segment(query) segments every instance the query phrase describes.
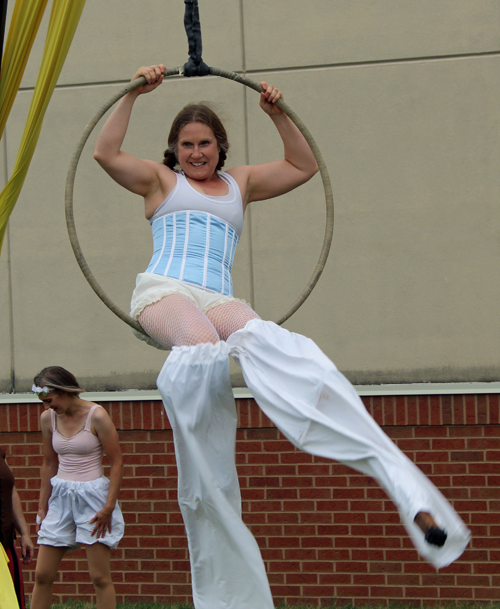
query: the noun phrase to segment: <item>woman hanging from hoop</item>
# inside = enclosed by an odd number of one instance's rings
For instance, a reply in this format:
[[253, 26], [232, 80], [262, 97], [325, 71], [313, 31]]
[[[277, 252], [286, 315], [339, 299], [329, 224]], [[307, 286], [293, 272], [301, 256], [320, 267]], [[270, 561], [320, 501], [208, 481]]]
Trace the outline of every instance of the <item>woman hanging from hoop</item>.
[[245, 303], [232, 296], [231, 270], [234, 251], [242, 229], [244, 211], [248, 204], [282, 195], [310, 180], [318, 169], [313, 154], [299, 130], [276, 105], [282, 92], [264, 82], [259, 104], [273, 122], [284, 144], [284, 158], [267, 164], [236, 167], [221, 173], [228, 149], [225, 130], [217, 116], [205, 104], [187, 105], [173, 121], [163, 163], [136, 158], [121, 149], [133, 106], [139, 95], [153, 91], [162, 83], [165, 66], [140, 67], [132, 79], [145, 76], [147, 84], [123, 96], [100, 133], [93, 156], [117, 183], [144, 198], [146, 216], [152, 226], [155, 252], [145, 273], [139, 274], [132, 300], [131, 316], [137, 319], [155, 345], [172, 351], [156, 380], [173, 430], [179, 477], [179, 502], [186, 527], [191, 560], [194, 602], [197, 609], [272, 609], [273, 604], [262, 560], [255, 540], [241, 520], [241, 500], [235, 464], [236, 411], [229, 375], [229, 354], [240, 364], [246, 382], [260, 407], [294, 445], [313, 454], [337, 460], [375, 478], [396, 504], [405, 526], [420, 554], [439, 568], [452, 562], [464, 551], [470, 534], [448, 502], [413, 463], [390, 441], [367, 412], [353, 387], [311, 340], [263, 320]]

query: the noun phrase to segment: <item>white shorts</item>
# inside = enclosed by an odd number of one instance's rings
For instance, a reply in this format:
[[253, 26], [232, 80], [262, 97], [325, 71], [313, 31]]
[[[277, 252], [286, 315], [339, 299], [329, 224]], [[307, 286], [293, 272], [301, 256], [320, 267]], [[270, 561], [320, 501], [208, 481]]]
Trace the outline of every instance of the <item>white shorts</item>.
[[59, 547], [68, 547], [70, 552], [76, 550], [80, 547], [80, 543], [90, 545], [99, 542], [115, 550], [124, 533], [124, 518], [117, 503], [112, 514], [111, 532], [107, 531], [104, 537], [97, 538], [91, 535], [96, 523], [89, 524], [90, 520], [103, 508], [106, 502], [109, 488], [109, 480], [103, 476], [95, 480], [83, 482], [64, 480], [54, 476], [51, 480], [52, 488], [47, 515], [41, 524], [38, 534], [38, 544]]
[[[247, 304], [244, 300], [191, 285], [176, 279], [152, 273], [139, 273], [136, 279], [136, 286], [132, 295], [130, 316], [136, 320], [145, 307], [156, 302], [169, 295], [177, 294], [187, 297], [201, 312], [206, 313], [213, 308], [222, 304], [235, 301]], [[138, 338], [159, 349], [167, 350], [152, 339], [134, 329], [133, 332]]]

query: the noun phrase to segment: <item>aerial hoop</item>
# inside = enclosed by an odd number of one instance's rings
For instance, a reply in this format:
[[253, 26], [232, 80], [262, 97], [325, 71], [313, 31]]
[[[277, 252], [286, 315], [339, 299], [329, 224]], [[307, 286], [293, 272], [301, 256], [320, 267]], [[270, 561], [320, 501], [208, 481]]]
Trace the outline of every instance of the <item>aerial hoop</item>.
[[[68, 233], [75, 257], [86, 279], [97, 295], [112, 312], [135, 330], [146, 335], [139, 323], [127, 314], [108, 297], [95, 278], [87, 263], [80, 246], [75, 226], [73, 204], [74, 182], [79, 161], [84, 147], [91, 133], [99, 121], [110, 108], [120, 99], [129, 92], [146, 83], [146, 79], [141, 77], [128, 84], [114, 95], [104, 104], [98, 110], [86, 126], [70, 162], [66, 183], [65, 208]], [[305, 288], [291, 307], [276, 323], [281, 325], [295, 313], [308, 297], [317, 283], [326, 263], [332, 240], [334, 221], [334, 210], [332, 189], [327, 169], [320, 151], [311, 134], [301, 120], [281, 98], [277, 103], [278, 107], [287, 114], [301, 132], [309, 145], [318, 164], [324, 190], [326, 207], [326, 220], [324, 240], [318, 261], [311, 277]], [[260, 93], [262, 89], [260, 85], [239, 74], [211, 67], [208, 74], [238, 82]], [[184, 74], [181, 67], [167, 69], [164, 73], [165, 77]]]

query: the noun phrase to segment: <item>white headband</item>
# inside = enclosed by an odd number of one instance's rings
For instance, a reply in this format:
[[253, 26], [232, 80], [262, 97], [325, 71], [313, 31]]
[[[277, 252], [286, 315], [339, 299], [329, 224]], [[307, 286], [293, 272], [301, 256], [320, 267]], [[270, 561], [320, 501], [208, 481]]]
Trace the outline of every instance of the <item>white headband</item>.
[[39, 396], [42, 393], [44, 398], [51, 391], [47, 386], [41, 387], [37, 386], [33, 383], [31, 390], [31, 391], [35, 393]]

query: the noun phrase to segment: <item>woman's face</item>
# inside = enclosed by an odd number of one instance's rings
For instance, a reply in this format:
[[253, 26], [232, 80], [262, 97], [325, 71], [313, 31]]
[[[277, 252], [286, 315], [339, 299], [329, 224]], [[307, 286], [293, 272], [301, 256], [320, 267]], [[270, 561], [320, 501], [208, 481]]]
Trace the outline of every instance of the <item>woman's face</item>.
[[51, 390], [48, 394], [42, 397], [42, 394], [40, 394], [39, 398], [43, 403], [45, 410], [53, 409], [56, 414], [61, 414], [65, 413], [69, 405], [68, 394], [66, 393], [58, 393]]
[[177, 155], [178, 161], [182, 169], [187, 176], [193, 179], [202, 180], [210, 179], [214, 175], [219, 159], [219, 147], [212, 129], [203, 123], [197, 122], [192, 122], [180, 129], [177, 147]]

